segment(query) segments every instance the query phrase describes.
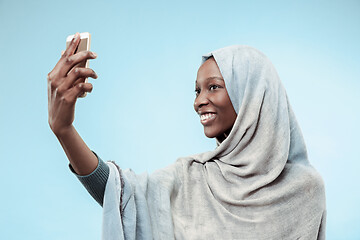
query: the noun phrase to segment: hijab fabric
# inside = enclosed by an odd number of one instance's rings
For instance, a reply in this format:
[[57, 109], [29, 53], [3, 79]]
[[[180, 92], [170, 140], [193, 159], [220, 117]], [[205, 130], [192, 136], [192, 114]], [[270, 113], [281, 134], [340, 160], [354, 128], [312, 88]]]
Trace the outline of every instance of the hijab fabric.
[[[202, 57], [202, 63], [213, 56], [224, 79], [226, 88], [237, 117], [231, 132], [223, 142], [217, 141], [217, 147], [211, 151], [177, 159], [175, 163], [150, 175], [137, 175], [130, 170], [120, 171], [110, 162], [110, 174], [105, 191], [104, 206], [103, 239], [324, 239], [326, 214], [324, 185], [321, 177], [309, 163], [306, 149], [302, 134], [290, 105], [285, 91], [274, 67], [264, 54], [253, 48], [246, 46], [235, 45], [210, 52]], [[117, 214], [113, 214], [114, 205], [118, 210]], [[116, 238], [111, 233], [121, 236]]]

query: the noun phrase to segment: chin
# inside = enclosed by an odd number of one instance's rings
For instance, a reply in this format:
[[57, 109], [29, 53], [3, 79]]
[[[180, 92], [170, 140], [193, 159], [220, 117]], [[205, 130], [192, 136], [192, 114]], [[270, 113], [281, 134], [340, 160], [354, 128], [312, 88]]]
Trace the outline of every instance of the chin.
[[218, 136], [219, 134], [215, 132], [211, 131], [208, 131], [204, 130], [204, 133], [206, 137], [210, 138], [214, 138]]
[[216, 131], [217, 130], [210, 131], [210, 129], [204, 129], [204, 133], [206, 137], [211, 138], [216, 138], [221, 142], [230, 134], [231, 128], [225, 131], [220, 130]]

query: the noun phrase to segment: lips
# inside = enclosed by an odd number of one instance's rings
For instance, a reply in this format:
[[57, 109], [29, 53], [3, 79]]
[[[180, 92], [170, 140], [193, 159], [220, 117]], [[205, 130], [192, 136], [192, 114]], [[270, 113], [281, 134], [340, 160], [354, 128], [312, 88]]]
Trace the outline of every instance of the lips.
[[215, 113], [207, 112], [209, 113], [204, 113], [200, 114], [200, 120], [203, 125], [207, 125], [212, 123], [210, 122], [213, 122], [216, 117], [216, 114]]

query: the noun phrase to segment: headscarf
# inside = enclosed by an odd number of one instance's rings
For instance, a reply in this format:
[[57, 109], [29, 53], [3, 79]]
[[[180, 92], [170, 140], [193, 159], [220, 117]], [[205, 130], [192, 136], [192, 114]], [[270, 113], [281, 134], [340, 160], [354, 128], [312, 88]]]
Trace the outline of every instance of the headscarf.
[[[226, 88], [237, 117], [230, 133], [223, 142], [217, 141], [217, 147], [211, 151], [178, 159], [174, 164], [151, 175], [139, 177], [130, 170], [122, 173], [124, 185], [132, 185], [132, 190], [121, 196], [127, 199], [131, 197], [144, 199], [143, 206], [136, 204], [136, 211], [148, 217], [148, 223], [135, 227], [139, 219], [132, 220], [136, 237], [138, 231], [150, 231], [145, 225], [152, 229], [148, 239], [325, 239], [324, 231], [326, 214], [324, 185], [321, 177], [309, 163], [306, 149], [302, 134], [290, 105], [285, 91], [273, 66], [266, 56], [254, 48], [236, 45], [210, 52], [202, 57], [202, 63], [213, 56], [224, 79]], [[123, 202], [119, 211], [124, 213], [126, 210]], [[106, 203], [106, 190], [105, 192], [104, 207]], [[122, 218], [122, 226], [126, 222]]]

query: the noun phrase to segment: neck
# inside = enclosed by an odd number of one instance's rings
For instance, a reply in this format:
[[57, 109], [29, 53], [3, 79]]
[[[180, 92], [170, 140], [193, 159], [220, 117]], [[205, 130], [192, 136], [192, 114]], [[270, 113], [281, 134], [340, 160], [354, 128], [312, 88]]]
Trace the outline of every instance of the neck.
[[228, 129], [230, 130], [226, 131], [220, 135], [216, 137], [219, 142], [221, 143], [227, 138], [230, 133], [231, 129]]

